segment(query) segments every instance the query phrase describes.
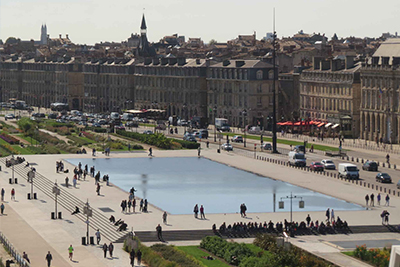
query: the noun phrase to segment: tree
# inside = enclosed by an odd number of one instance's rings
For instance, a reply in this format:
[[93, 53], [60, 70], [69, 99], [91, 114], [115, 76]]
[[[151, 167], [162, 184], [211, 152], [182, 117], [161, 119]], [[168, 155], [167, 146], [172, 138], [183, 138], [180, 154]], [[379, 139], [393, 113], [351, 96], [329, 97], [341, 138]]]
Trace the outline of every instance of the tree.
[[216, 44], [218, 41], [214, 39], [211, 39], [209, 42], [209, 44], [210, 46]]
[[25, 135], [30, 136], [33, 134], [34, 130], [35, 127], [33, 121], [26, 117], [24, 117], [17, 121], [19, 129], [23, 131]]
[[6, 41], [5, 43], [8, 44], [15, 44], [19, 42], [21, 40], [14, 37], [9, 37]]

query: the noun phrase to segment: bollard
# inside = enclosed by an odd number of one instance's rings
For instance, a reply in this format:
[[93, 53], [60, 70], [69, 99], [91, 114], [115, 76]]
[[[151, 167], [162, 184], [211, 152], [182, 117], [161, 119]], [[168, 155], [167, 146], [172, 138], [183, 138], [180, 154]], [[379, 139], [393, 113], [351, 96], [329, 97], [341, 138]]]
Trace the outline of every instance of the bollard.
[[385, 167], [385, 163], [382, 163], [382, 167]]
[[372, 191], [374, 188], [374, 184], [372, 184], [371, 187]]
[[330, 173], [330, 177], [333, 177], [333, 173]]
[[51, 219], [54, 220], [55, 218], [55, 212], [51, 212]]
[[354, 162], [354, 157], [352, 157], [351, 160], [352, 161]]
[[349, 161], [349, 156], [347, 156], [347, 161]]
[[380, 162], [378, 160], [377, 164], [378, 168], [380, 166]]
[[356, 185], [358, 185], [358, 180], [356, 180]]
[[336, 174], [333, 174], [333, 175], [336, 180]]
[[388, 168], [391, 168], [391, 164], [389, 162], [388, 164]]
[[87, 245], [86, 242], [86, 237], [82, 237], [81, 242], [81, 244], [86, 246]]
[[357, 164], [359, 161], [358, 157], [356, 160]]
[[386, 193], [386, 188], [384, 188], [384, 193]]
[[396, 165], [394, 163], [394, 169], [396, 169]]
[[58, 212], [58, 219], [62, 219], [62, 212]]
[[361, 159], [361, 163], [364, 163], [364, 159]]

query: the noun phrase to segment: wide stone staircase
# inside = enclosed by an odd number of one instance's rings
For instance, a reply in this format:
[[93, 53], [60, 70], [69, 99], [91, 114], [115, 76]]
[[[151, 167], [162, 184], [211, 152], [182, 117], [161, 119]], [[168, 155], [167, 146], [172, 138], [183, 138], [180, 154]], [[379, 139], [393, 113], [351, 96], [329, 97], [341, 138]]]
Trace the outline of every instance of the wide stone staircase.
[[[117, 231], [118, 227], [110, 223], [108, 218], [99, 211], [92, 207], [92, 217], [90, 217], [90, 228], [95, 230], [99, 229], [103, 236], [109, 240], [116, 243], [122, 243], [127, 235], [130, 234], [126, 231], [121, 232]], [[86, 216], [83, 212], [86, 203], [76, 197], [63, 188], [59, 186], [60, 193], [57, 197], [57, 203], [67, 211], [68, 211], [68, 215], [74, 211], [76, 206], [80, 209], [80, 213], [73, 215], [74, 216], [86, 224]], [[33, 180], [33, 186], [53, 200], [55, 200], [55, 195], [53, 192], [54, 182], [53, 182], [41, 174], [36, 171], [35, 177]], [[25, 163], [14, 165], [14, 170], [22, 179], [27, 180], [27, 173], [32, 169], [25, 167]], [[0, 161], [5, 167], [6, 158], [1, 158]]]

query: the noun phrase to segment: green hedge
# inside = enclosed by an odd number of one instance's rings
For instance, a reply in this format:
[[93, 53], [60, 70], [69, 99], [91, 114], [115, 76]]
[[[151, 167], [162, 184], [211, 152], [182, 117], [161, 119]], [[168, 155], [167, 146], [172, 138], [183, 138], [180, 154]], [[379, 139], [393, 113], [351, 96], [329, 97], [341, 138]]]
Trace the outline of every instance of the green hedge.
[[107, 131], [107, 129], [106, 128], [92, 127], [86, 127], [85, 130], [89, 130], [97, 133], [106, 133]]
[[164, 134], [159, 133], [153, 134], [142, 134], [134, 132], [130, 132], [119, 130], [117, 130], [117, 134], [120, 135], [137, 140], [144, 143], [158, 147], [164, 149], [171, 149], [172, 145], [172, 139], [166, 138]]
[[180, 265], [182, 266], [189, 267], [205, 267], [205, 265], [192, 256], [182, 251], [177, 249], [173, 246], [167, 246], [163, 244], [156, 244], [150, 247], [150, 248], [157, 252], [161, 254], [164, 259], [175, 262]]
[[178, 139], [174, 139], [173, 142], [179, 143], [183, 148], [192, 149], [198, 149], [199, 146], [200, 148], [200, 143], [187, 141]]
[[88, 142], [88, 141], [76, 136], [68, 136], [67, 138], [71, 140], [77, 144], [77, 145], [82, 146], [90, 144], [92, 142]]
[[[138, 242], [138, 246], [142, 253], [142, 261], [146, 263], [149, 267], [184, 267], [186, 266], [181, 266], [175, 262], [170, 261], [165, 259], [159, 254], [150, 248], [141, 244], [140, 240], [136, 237], [132, 238]], [[123, 249], [127, 252], [129, 253], [132, 249], [129, 245], [128, 247], [126, 240], [125, 239]]]

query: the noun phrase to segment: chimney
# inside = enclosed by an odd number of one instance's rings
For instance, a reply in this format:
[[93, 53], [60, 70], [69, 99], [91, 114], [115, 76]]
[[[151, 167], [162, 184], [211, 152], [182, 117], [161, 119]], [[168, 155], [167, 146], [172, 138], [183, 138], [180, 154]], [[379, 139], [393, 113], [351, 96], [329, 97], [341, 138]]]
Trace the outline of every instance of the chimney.
[[230, 61], [228, 60], [224, 60], [223, 62], [223, 66], [227, 66], [230, 65]]
[[354, 67], [354, 56], [352, 56], [346, 55], [345, 58], [345, 63], [346, 69], [350, 69], [350, 68]]
[[61, 39], [62, 38], [62, 34], [59, 34], [59, 38]]
[[389, 65], [389, 61], [390, 57], [381, 57], [381, 64], [386, 66]]
[[372, 57], [372, 65], [375, 66], [379, 64], [379, 57]]
[[200, 58], [196, 58], [196, 64], [200, 64], [201, 62]]
[[153, 61], [153, 65], [157, 65], [161, 63], [160, 62], [159, 58], [153, 58], [152, 63]]
[[206, 59], [206, 67], [209, 67], [210, 65], [210, 61], [211, 63], [210, 59]]
[[393, 66], [397, 66], [400, 65], [400, 57], [393, 57], [392, 60], [392, 64]]
[[235, 62], [235, 66], [238, 68], [243, 66], [244, 64], [245, 66], [245, 61], [243, 60], [236, 60]]
[[168, 62], [168, 58], [163, 58], [165, 57], [161, 58], [161, 65], [166, 65]]
[[169, 60], [169, 65], [175, 65], [177, 62], [177, 58], [171, 58], [167, 59]]
[[313, 57], [313, 66], [314, 70], [319, 70], [320, 68], [320, 63], [322, 59], [321, 57]]
[[152, 58], [145, 58], [144, 61], [144, 65], [150, 65], [152, 62]]
[[69, 39], [69, 34], [66, 34], [66, 39], [70, 40]]
[[330, 61], [324, 60], [323, 59], [320, 63], [320, 70], [329, 70], [330, 68]]
[[178, 59], [178, 65], [181, 66], [185, 65], [186, 63], [186, 58], [184, 57], [178, 57], [177, 61]]

